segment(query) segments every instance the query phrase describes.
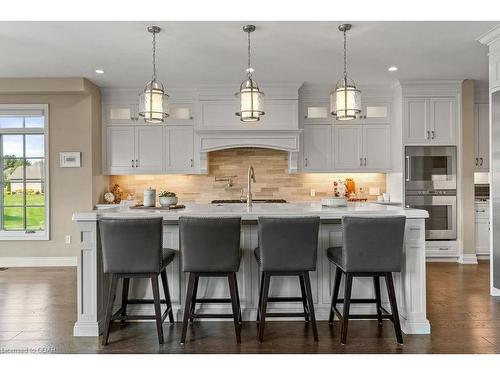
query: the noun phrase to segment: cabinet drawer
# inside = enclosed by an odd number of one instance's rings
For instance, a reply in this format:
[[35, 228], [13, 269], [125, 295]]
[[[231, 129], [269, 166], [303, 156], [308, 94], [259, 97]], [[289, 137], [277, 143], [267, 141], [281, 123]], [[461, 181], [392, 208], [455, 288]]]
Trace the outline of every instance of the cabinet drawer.
[[476, 220], [479, 219], [484, 219], [488, 220], [490, 216], [489, 212], [489, 208], [488, 205], [480, 204], [481, 205], [476, 204], [475, 207], [475, 216]]

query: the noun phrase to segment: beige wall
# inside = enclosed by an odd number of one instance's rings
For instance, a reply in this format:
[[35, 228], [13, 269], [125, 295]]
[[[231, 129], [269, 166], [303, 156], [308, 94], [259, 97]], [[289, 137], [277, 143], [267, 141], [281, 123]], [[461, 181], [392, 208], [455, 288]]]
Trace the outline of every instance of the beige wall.
[[462, 215], [458, 216], [459, 224], [461, 218], [462, 246], [463, 254], [475, 254], [475, 235], [474, 182], [475, 138], [474, 129], [474, 80], [465, 80], [462, 85], [462, 125], [461, 136], [462, 140], [461, 157], [461, 177], [460, 181], [461, 197], [461, 205]]
[[[368, 194], [369, 187], [379, 187], [381, 193], [386, 191], [386, 175], [380, 173], [348, 174], [317, 173], [313, 174], [287, 174], [287, 152], [264, 149], [248, 148], [217, 151], [209, 154], [209, 175], [146, 175], [112, 176], [110, 180], [110, 186], [117, 182], [124, 191], [124, 197], [129, 193], [134, 193], [137, 199], [142, 200], [144, 189], [150, 186], [160, 190], [169, 190], [178, 194], [180, 202], [190, 202], [207, 203], [214, 199], [239, 199], [243, 187], [246, 192], [247, 171], [249, 164], [254, 167], [257, 181], [252, 188], [254, 198], [282, 198], [292, 201], [317, 200], [333, 193], [333, 181], [338, 178], [354, 177], [357, 187], [363, 187]], [[215, 182], [215, 176], [231, 176], [235, 175], [233, 188], [226, 188], [226, 182]], [[310, 189], [316, 189], [316, 197], [310, 198]]]
[[[101, 175], [101, 115], [100, 94], [99, 89], [88, 80], [80, 78], [68, 79], [0, 79], [0, 103], [8, 104], [32, 103], [49, 105], [49, 142], [50, 204], [50, 241], [0, 241], [0, 257], [43, 256], [77, 256], [79, 247], [79, 236], [76, 226], [70, 219], [74, 211], [91, 210], [108, 184], [107, 178]], [[59, 168], [59, 155], [60, 151], [82, 151], [82, 168]], [[65, 244], [65, 234], [73, 236], [71, 245]], [[61, 91], [56, 91], [59, 86]]]

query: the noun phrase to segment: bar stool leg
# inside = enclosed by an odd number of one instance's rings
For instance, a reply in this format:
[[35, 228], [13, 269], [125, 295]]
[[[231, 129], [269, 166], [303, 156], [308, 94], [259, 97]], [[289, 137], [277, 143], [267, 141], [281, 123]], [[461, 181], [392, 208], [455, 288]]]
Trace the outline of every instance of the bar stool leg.
[[260, 314], [259, 335], [258, 340], [261, 344], [263, 342], [265, 323], [266, 314], [268, 297], [269, 291], [270, 281], [270, 277], [271, 277], [267, 272], [263, 272], [263, 278], [264, 278], [262, 294], [262, 300], [260, 310]]
[[167, 305], [167, 309], [170, 309], [169, 316], [169, 320], [171, 324], [174, 324], [174, 317], [172, 307], [171, 299], [169, 291], [168, 281], [167, 276], [165, 268], [161, 273], [161, 278], [164, 291], [165, 299]]
[[346, 276], [344, 292], [344, 298], [343, 315], [341, 331], [341, 344], [346, 344], [348, 324], [349, 319], [350, 303], [352, 287], [352, 283], [353, 277], [350, 273], [346, 273]]
[[379, 326], [383, 325], [382, 313], [381, 308], [382, 308], [381, 304], [381, 300], [380, 281], [379, 276], [374, 276], [373, 278], [374, 284], [376, 303], [377, 314], [378, 324]]
[[[193, 291], [193, 295], [191, 301], [191, 303], [190, 312], [192, 316], [195, 312], [196, 300], [197, 296], [198, 284], [199, 280], [199, 276], [198, 276], [196, 277], [195, 278]], [[190, 323], [193, 323], [194, 320], [195, 319], [191, 316], [189, 320]]]
[[242, 324], [242, 316], [241, 307], [241, 303], [239, 295], [239, 290], [238, 286], [237, 277], [235, 273], [235, 279], [234, 277], [236, 289], [236, 294], [238, 305], [238, 312], [239, 324]]
[[314, 339], [314, 341], [318, 341], [318, 335], [315, 317], [315, 313], [313, 303], [311, 287], [309, 275], [309, 272], [305, 271], [303, 275], [305, 286], [307, 298], [309, 314], [310, 314], [310, 320], [311, 320]]
[[334, 308], [337, 304], [341, 281], [342, 275], [342, 271], [337, 267], [336, 266], [334, 286], [332, 297], [331, 307], [329, 317], [329, 324], [331, 325], [333, 324], [334, 314]]
[[[128, 278], [123, 278], [122, 292], [121, 309], [121, 314], [122, 316], [126, 316], [128, 297], [129, 287], [129, 283], [130, 279]], [[126, 324], [126, 322], [123, 318], [120, 322], [120, 327], [124, 327]]]
[[112, 315], [112, 311], [115, 299], [118, 277], [116, 274], [111, 274], [111, 280], [110, 287], [108, 295], [107, 308], [106, 312], [105, 325], [102, 342], [102, 345], [107, 345], [109, 336], [111, 319]]
[[393, 281], [392, 273], [388, 272], [385, 276], [391, 309], [396, 336], [398, 344], [403, 344], [403, 339], [401, 330], [396, 298]]
[[306, 291], [304, 281], [304, 276], [300, 274], [299, 279], [301, 291], [302, 301], [303, 306], [304, 314], [308, 314], [305, 317], [305, 321], [309, 321], [309, 316], [308, 316], [310, 313], [307, 307], [308, 302], [307, 301]]
[[261, 272], [261, 276], [260, 287], [258, 305], [257, 314], [257, 318], [256, 320], [258, 324], [260, 321], [261, 313], [261, 309], [263, 294], [264, 283], [265, 279], [264, 276], [264, 272]]
[[239, 308], [239, 304], [237, 300], [238, 299], [237, 295], [238, 295], [236, 284], [236, 277], [234, 272], [228, 273], [228, 278], [230, 293], [231, 301], [232, 305], [233, 317], [237, 343], [241, 343], [241, 330]]
[[195, 278], [195, 274], [191, 273], [189, 273], [189, 279], [184, 308], [184, 313], [182, 330], [181, 339], [181, 344], [185, 343], [186, 336], [188, 323], [190, 316], [190, 306], [194, 289]]
[[156, 322], [158, 337], [159, 345], [164, 343], [162, 323], [162, 318], [160, 298], [158, 278], [158, 274], [152, 274], [150, 275], [152, 285], [155, 314]]

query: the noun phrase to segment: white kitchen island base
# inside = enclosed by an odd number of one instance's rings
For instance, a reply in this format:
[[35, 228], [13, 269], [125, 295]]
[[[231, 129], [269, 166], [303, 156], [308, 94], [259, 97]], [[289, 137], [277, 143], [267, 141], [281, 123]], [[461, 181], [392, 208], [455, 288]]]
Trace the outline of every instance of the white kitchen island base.
[[[237, 278], [244, 321], [255, 321], [260, 277], [257, 263], [254, 258], [253, 250], [258, 244], [257, 224], [256, 219], [260, 216], [276, 216], [280, 217], [317, 215], [321, 218], [319, 237], [317, 270], [310, 274], [316, 320], [328, 320], [335, 270], [326, 257], [326, 249], [331, 246], [341, 246], [342, 240], [341, 217], [347, 215], [371, 216], [380, 215], [403, 215], [407, 216], [402, 272], [394, 275], [395, 285], [402, 330], [407, 334], [430, 334], [430, 325], [426, 317], [425, 225], [426, 211], [408, 209], [367, 203], [350, 204], [348, 208], [323, 208], [317, 203], [289, 203], [285, 204], [256, 204], [249, 210], [242, 204], [209, 205], [193, 204], [180, 211], [167, 211], [163, 210], [142, 212], [125, 208], [111, 209], [74, 214], [73, 219], [77, 224], [81, 233], [81, 249], [78, 259], [77, 284], [78, 319], [74, 326], [73, 336], [97, 336], [102, 332], [109, 284], [108, 278], [102, 271], [102, 260], [98, 229], [98, 218], [103, 217], [128, 217], [163, 216], [165, 221], [163, 241], [165, 247], [179, 249], [179, 237], [177, 221], [180, 216], [242, 216], [241, 246], [243, 255]], [[182, 306], [184, 302], [187, 279], [181, 270], [180, 258], [179, 256], [167, 267], [168, 282], [176, 321], [182, 320]], [[229, 292], [226, 278], [200, 278], [198, 298], [228, 298]], [[271, 279], [270, 296], [300, 296], [300, 288], [298, 277], [276, 277]], [[354, 278], [352, 298], [374, 298], [373, 282], [371, 278]], [[150, 283], [147, 279], [131, 279], [129, 298], [152, 298]], [[302, 303], [269, 303], [268, 312], [302, 312]], [[231, 313], [231, 304], [199, 304], [200, 313]], [[355, 304], [351, 306], [351, 313], [375, 313], [375, 306], [371, 304]], [[153, 305], [131, 305], [127, 308], [133, 313], [152, 313]], [[390, 309], [385, 284], [381, 281], [382, 303], [385, 308]], [[344, 288], [341, 284], [340, 297]]]

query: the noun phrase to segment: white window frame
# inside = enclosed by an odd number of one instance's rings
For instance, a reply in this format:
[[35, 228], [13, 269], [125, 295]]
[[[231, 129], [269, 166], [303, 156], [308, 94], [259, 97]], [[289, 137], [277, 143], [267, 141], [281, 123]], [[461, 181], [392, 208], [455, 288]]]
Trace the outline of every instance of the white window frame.
[[[14, 112], [19, 109], [19, 115], [29, 110], [42, 110], [44, 115], [44, 128], [0, 129], [0, 133], [3, 135], [14, 134], [44, 134], [44, 150], [45, 172], [45, 179], [44, 183], [45, 187], [45, 229], [42, 231], [36, 231], [33, 233], [26, 233], [22, 231], [7, 231], [0, 229], [0, 241], [7, 240], [50, 240], [50, 192], [49, 157], [50, 153], [49, 146], [49, 104], [0, 104], [0, 111], [6, 111], [6, 110]], [[4, 212], [0, 212], [1, 216]]]

